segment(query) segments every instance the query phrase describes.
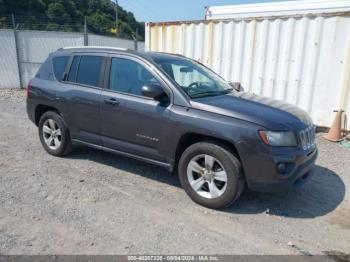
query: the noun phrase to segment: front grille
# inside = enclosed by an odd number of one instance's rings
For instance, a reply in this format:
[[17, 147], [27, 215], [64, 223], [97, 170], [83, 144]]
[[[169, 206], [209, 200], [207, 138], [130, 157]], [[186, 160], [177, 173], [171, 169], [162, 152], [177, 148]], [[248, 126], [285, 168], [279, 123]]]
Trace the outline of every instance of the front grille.
[[316, 143], [315, 137], [315, 133], [316, 129], [315, 126], [309, 126], [309, 127], [299, 132], [298, 137], [299, 135], [299, 140], [301, 147], [305, 150], [307, 150], [315, 147]]

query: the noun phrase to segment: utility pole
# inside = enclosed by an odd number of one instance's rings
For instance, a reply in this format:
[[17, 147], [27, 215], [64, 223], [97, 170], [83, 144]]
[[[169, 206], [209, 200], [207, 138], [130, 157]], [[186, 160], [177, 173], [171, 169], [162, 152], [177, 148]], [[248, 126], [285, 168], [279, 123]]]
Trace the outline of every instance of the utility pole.
[[119, 33], [118, 28], [118, 6], [119, 8], [118, 0], [116, 0], [116, 35], [117, 37]]

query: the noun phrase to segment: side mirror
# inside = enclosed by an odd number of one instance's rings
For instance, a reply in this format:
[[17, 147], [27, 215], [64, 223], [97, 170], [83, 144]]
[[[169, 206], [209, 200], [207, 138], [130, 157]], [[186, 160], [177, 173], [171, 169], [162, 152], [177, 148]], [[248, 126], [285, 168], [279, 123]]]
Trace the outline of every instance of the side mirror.
[[244, 90], [244, 88], [242, 86], [240, 82], [229, 82], [230, 86], [234, 89], [239, 92], [243, 92]]
[[143, 96], [149, 97], [159, 101], [166, 95], [162, 87], [158, 84], [147, 84], [143, 86], [142, 85], [141, 91]]

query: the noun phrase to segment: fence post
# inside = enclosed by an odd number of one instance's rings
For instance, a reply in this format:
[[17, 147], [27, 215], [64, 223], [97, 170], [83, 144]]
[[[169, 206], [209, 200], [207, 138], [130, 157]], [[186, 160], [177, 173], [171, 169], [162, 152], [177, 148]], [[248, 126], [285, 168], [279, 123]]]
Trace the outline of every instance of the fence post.
[[15, 17], [13, 13], [12, 15], [12, 23], [14, 35], [15, 45], [16, 57], [18, 69], [18, 73], [20, 88], [23, 89], [22, 72], [20, 57], [19, 52], [18, 36], [17, 32], [17, 28], [15, 20]]
[[136, 28], [136, 34], [135, 47], [136, 52], [138, 49], [138, 28]]
[[87, 24], [87, 20], [85, 15], [84, 20], [84, 46], [88, 46], [88, 39]]
[[138, 49], [138, 39], [137, 38], [138, 34], [138, 30], [137, 28], [135, 34], [133, 34], [131, 35], [134, 41], [134, 50], [137, 51]]
[[138, 49], [138, 43], [137, 39], [138, 38], [134, 39], [134, 50], [137, 51]]

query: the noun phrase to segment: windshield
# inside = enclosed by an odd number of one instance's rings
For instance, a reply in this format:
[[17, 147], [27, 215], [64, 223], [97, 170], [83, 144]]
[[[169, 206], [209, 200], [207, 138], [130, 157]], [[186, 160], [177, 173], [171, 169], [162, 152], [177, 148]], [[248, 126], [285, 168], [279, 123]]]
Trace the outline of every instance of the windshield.
[[153, 59], [167, 74], [170, 77], [192, 98], [196, 98], [208, 96], [213, 96], [225, 94], [229, 93], [233, 90], [231, 86], [224, 80], [207, 68], [199, 63], [190, 60], [178, 58], [162, 58], [158, 59]]

